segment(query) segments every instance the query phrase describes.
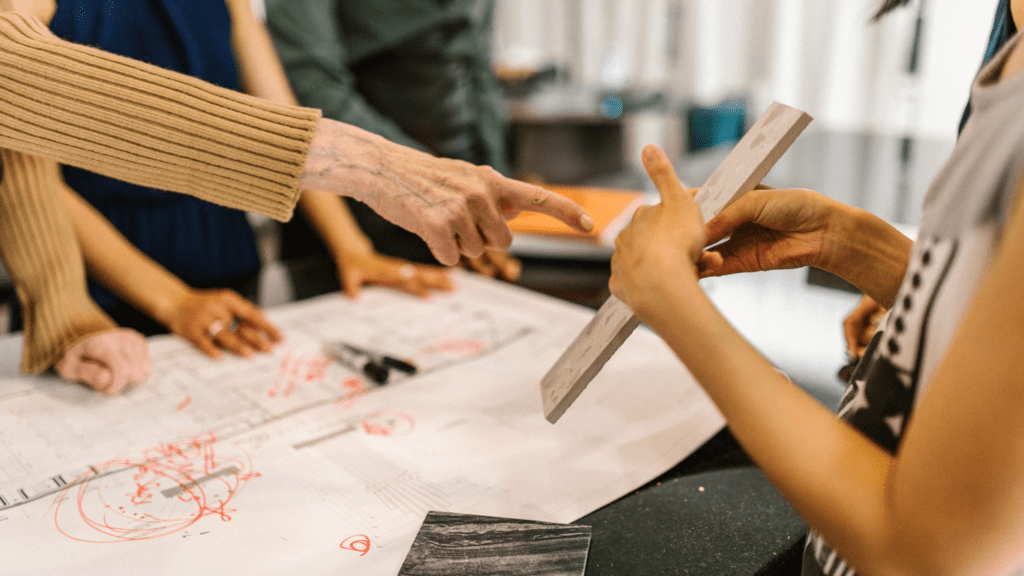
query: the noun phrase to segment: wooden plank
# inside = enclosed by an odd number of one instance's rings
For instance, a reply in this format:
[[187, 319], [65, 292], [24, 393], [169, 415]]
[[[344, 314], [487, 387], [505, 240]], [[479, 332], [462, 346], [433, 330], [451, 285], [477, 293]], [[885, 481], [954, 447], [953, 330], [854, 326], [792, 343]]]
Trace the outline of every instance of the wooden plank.
[[[803, 111], [775, 102], [770, 105], [719, 166], [696, 195], [705, 223], [759, 183], [810, 122], [812, 118]], [[541, 381], [541, 392], [544, 412], [547, 420], [555, 424], [637, 326], [639, 322], [627, 305], [613, 296], [605, 302], [585, 328], [558, 360]]]

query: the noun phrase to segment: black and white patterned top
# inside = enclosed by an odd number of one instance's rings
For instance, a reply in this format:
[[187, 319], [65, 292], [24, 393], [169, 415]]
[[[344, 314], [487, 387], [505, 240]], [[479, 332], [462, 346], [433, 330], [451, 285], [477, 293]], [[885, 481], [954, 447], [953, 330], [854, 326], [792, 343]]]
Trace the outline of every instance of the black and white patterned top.
[[[886, 449], [895, 453], [906, 424], [941, 361], [964, 314], [997, 249], [1013, 205], [1024, 164], [1024, 73], [997, 84], [999, 72], [1010, 51], [1022, 38], [1017, 33], [980, 72], [971, 89], [973, 111], [947, 164], [935, 179], [927, 193], [919, 236], [911, 255], [909, 269], [892, 306], [852, 376], [838, 414]], [[803, 564], [803, 575], [854, 576], [855, 570], [814, 531], [808, 535]]]

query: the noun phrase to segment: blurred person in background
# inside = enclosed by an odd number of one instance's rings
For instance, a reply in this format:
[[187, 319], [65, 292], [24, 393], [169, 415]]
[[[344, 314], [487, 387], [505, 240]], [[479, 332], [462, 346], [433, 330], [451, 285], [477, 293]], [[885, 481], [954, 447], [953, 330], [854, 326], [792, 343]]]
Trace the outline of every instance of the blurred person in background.
[[[492, 167], [505, 174], [508, 169], [501, 90], [490, 63], [494, 5], [492, 0], [380, 0], [372, 2], [348, 2], [336, 0], [266, 0], [267, 25], [296, 96], [301, 104], [321, 109], [328, 118], [355, 125], [393, 141], [440, 156]], [[284, 225], [281, 257], [286, 261], [296, 284], [315, 285], [303, 297], [331, 289], [336, 279], [321, 274], [318, 282], [311, 279], [329, 258], [308, 224], [299, 218]], [[422, 240], [387, 221], [360, 202], [348, 200], [353, 215], [376, 249], [388, 255], [425, 263], [436, 262]], [[514, 280], [519, 276], [520, 262], [499, 251], [488, 251], [483, 259], [463, 259], [463, 266], [484, 274]]]

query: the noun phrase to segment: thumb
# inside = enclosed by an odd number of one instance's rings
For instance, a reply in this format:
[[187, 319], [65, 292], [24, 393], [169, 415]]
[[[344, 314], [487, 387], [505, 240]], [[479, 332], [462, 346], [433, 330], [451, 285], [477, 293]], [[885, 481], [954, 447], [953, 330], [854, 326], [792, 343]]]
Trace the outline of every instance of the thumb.
[[644, 166], [649, 176], [661, 194], [662, 203], [666, 206], [672, 206], [678, 203], [680, 199], [685, 198], [687, 193], [686, 189], [680, 181], [668, 156], [658, 147], [654, 145], [647, 145], [642, 152], [642, 158]]

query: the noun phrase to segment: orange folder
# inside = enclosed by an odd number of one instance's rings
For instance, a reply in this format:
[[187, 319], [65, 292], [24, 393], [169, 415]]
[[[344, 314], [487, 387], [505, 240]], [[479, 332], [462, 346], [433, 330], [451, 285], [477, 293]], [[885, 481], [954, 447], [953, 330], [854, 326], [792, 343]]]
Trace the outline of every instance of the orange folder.
[[595, 242], [611, 242], [619, 231], [632, 216], [633, 212], [644, 203], [644, 193], [633, 190], [621, 190], [587, 187], [542, 185], [545, 189], [558, 193], [577, 203], [594, 219], [595, 226], [592, 232], [586, 234], [578, 232], [551, 216], [534, 212], [523, 212], [507, 222], [515, 233], [536, 234], [588, 240]]

